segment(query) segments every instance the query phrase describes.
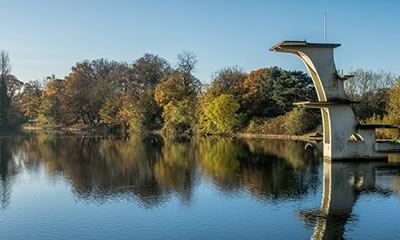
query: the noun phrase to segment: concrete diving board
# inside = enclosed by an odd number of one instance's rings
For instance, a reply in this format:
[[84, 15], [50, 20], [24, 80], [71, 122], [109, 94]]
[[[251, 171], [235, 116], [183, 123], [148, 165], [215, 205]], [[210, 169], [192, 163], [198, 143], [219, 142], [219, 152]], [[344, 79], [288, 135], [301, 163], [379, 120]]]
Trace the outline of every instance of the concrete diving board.
[[311, 102], [312, 101], [297, 102], [292, 104], [299, 107], [310, 108], [325, 108], [331, 106], [343, 105], [352, 104], [356, 104], [360, 102], [349, 101], [347, 100], [339, 100], [335, 101], [327, 101]]

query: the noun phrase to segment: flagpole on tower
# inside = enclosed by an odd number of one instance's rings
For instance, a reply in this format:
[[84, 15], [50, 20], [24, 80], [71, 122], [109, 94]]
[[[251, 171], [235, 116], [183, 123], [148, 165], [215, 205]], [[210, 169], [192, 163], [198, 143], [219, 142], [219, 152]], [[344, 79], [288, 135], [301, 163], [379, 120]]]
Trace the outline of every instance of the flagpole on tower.
[[327, 14], [325, 11], [324, 16], [324, 43], [328, 42], [327, 41]]

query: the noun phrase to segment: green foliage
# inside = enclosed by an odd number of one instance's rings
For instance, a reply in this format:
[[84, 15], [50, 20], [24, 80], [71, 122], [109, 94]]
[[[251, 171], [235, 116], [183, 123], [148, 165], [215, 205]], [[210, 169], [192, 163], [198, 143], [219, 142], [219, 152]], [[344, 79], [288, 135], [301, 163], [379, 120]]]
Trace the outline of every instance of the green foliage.
[[287, 71], [277, 67], [268, 68], [269, 76], [263, 85], [264, 86], [262, 92], [264, 93], [272, 91], [272, 99], [276, 105], [276, 109], [272, 112], [277, 115], [284, 114], [292, 110], [294, 102], [308, 100], [316, 100], [316, 94], [311, 78], [307, 76], [304, 72], [298, 71]]
[[[383, 121], [388, 124], [391, 124], [396, 125], [400, 127], [400, 80], [397, 80], [395, 84], [391, 90], [390, 89], [389, 100], [387, 107], [388, 114], [383, 118]], [[385, 133], [391, 138], [398, 139], [400, 136], [400, 130], [398, 129], [396, 130], [386, 130]]]
[[193, 131], [194, 127], [195, 119], [194, 108], [194, 104], [187, 100], [184, 100], [179, 102], [173, 103], [175, 102], [170, 102], [163, 108], [163, 112], [164, 124], [163, 129], [162, 129], [164, 133], [168, 133], [176, 135], [191, 135]]
[[295, 135], [302, 135], [315, 128], [317, 124], [316, 125], [317, 121], [315, 114], [309, 112], [302, 108], [296, 108], [291, 111], [292, 112], [287, 113], [286, 125], [288, 134]]
[[395, 123], [400, 124], [400, 80], [397, 80], [395, 84], [391, 90], [389, 94], [389, 98], [388, 109], [389, 115], [393, 116], [393, 123]]
[[212, 100], [208, 105], [206, 102], [203, 111], [200, 118], [200, 128], [202, 132], [207, 133], [215, 134], [230, 133], [236, 128], [240, 127], [244, 119], [244, 114], [238, 112], [240, 106], [239, 102], [235, 99], [233, 95], [229, 94], [222, 94], [222, 95]]

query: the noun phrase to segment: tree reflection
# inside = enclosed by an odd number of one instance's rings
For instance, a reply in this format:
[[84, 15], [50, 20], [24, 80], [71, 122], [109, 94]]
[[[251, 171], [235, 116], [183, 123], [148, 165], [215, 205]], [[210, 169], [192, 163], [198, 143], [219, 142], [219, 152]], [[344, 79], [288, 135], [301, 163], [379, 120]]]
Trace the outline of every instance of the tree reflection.
[[10, 198], [12, 190], [12, 186], [14, 179], [14, 177], [18, 174], [19, 170], [19, 163], [14, 157], [15, 152], [14, 143], [19, 140], [17, 139], [12, 140], [5, 137], [0, 137], [0, 199], [1, 209], [6, 209], [10, 202]]
[[11, 147], [18, 149], [18, 160], [24, 162], [24, 166], [31, 171], [38, 171], [42, 165], [46, 166], [47, 174], [54, 177], [63, 176], [71, 185], [76, 196], [82, 200], [103, 202], [115, 198], [132, 198], [146, 207], [156, 206], [167, 200], [172, 194], [176, 195], [185, 203], [190, 204], [195, 186], [201, 177], [200, 173], [212, 181], [222, 192], [229, 193], [244, 190], [261, 199], [276, 199], [299, 196], [306, 193], [317, 181], [317, 171], [318, 161], [304, 151], [304, 144], [278, 141], [245, 141], [236, 139], [220, 138], [208, 138], [185, 140], [164, 139], [157, 135], [132, 136], [128, 138], [112, 136], [74, 136], [60, 135], [56, 133], [40, 133], [26, 136], [19, 141], [11, 143], [8, 139], [2, 142], [2, 168], [3, 184], [7, 183], [7, 176], [12, 173], [16, 175], [18, 167], [10, 151]]
[[260, 199], [280, 199], [297, 197], [306, 193], [318, 184], [318, 161], [313, 156], [314, 151], [308, 152], [304, 149], [304, 143], [299, 142], [277, 141], [247, 140], [231, 140], [219, 138], [212, 138], [210, 139], [203, 139], [199, 144], [199, 151], [203, 173], [209, 177], [223, 191], [236, 191], [244, 189]]
[[[146, 207], [158, 206], [175, 195], [185, 204], [190, 204], [196, 185], [204, 178], [210, 180], [223, 194], [244, 191], [261, 200], [297, 198], [316, 188], [318, 182], [318, 158], [315, 157], [316, 149], [309, 151], [304, 150], [304, 143], [298, 142], [228, 139], [230, 138], [204, 138], [187, 140], [165, 139], [157, 135], [149, 135], [125, 137], [109, 136], [69, 136], [64, 134], [43, 133], [28, 135], [17, 141], [6, 140], [2, 141], [2, 168], [3, 184], [7, 183], [8, 176], [17, 174], [21, 165], [31, 171], [38, 171], [45, 166], [47, 175], [66, 179], [72, 187], [74, 193], [77, 198], [86, 201], [96, 201], [100, 203], [119, 198], [130, 199]], [[17, 162], [22, 161], [22, 165]]]

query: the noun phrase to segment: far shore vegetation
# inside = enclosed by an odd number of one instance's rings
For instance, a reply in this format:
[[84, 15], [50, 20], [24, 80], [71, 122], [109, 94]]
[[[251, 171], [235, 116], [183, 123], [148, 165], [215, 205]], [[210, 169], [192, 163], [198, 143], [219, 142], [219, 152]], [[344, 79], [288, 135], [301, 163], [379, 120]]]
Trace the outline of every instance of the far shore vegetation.
[[[302, 135], [308, 132], [322, 132], [320, 112], [293, 107], [293, 103], [301, 101], [316, 101], [317, 97], [311, 78], [303, 71], [289, 71], [275, 66], [257, 69], [247, 72], [236, 66], [223, 68], [214, 74], [211, 82], [207, 84], [196, 77], [197, 56], [190, 52], [184, 52], [178, 55], [175, 65], [156, 55], [148, 54], [130, 63], [101, 59], [79, 62], [72, 66], [70, 73], [62, 79], [52, 75], [40, 81], [22, 81], [13, 75], [11, 62], [7, 52], [0, 51], [0, 131], [24, 126], [71, 127], [78, 126], [103, 127], [108, 129], [134, 132], [157, 131], [169, 135], [191, 136], [195, 134], [204, 135], [227, 135], [237, 133], [295, 135]], [[400, 125], [400, 83], [399, 76], [389, 72], [354, 69], [348, 73], [355, 76], [344, 83], [349, 100], [361, 102], [353, 107], [361, 123], [382, 123]], [[399, 137], [398, 130], [386, 130], [378, 132], [380, 137], [395, 139]]]

